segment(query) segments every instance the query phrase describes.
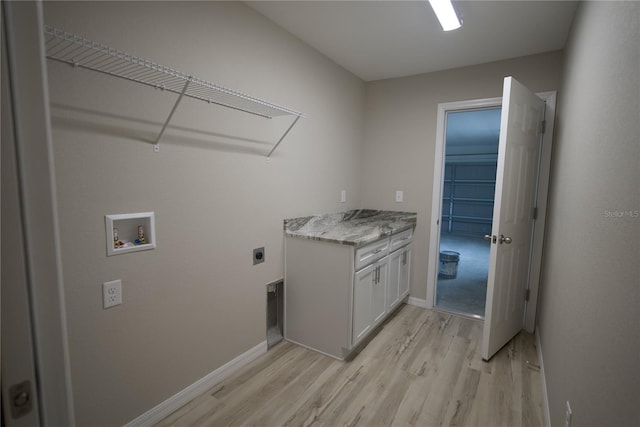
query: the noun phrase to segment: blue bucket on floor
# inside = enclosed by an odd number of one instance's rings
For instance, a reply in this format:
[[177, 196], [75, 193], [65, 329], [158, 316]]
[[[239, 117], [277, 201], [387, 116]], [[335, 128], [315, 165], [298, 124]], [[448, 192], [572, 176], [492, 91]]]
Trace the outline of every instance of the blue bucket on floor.
[[441, 251], [439, 259], [439, 278], [446, 279], [455, 279], [457, 275], [458, 263], [459, 263], [460, 253], [453, 251]]

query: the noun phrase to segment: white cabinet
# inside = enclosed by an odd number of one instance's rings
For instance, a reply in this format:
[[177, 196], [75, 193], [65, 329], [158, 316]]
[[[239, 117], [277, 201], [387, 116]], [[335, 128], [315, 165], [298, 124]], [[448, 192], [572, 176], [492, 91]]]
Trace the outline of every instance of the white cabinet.
[[[285, 314], [284, 327], [285, 339], [343, 360], [383, 321], [408, 293], [409, 285], [409, 263], [408, 244], [411, 240], [412, 229], [359, 248], [353, 246], [287, 236], [285, 240]], [[396, 252], [389, 256], [389, 248], [395, 243]], [[389, 285], [395, 290], [390, 291]]]
[[369, 332], [373, 326], [372, 317], [373, 319], [372, 308], [372, 292], [374, 279], [376, 275], [377, 266], [371, 265], [355, 273], [353, 297], [353, 321], [352, 344], [356, 343], [362, 339]]
[[405, 232], [401, 233], [396, 236], [392, 236], [390, 246], [392, 252], [389, 256], [389, 277], [387, 289], [387, 311], [391, 312], [409, 293], [410, 271], [410, 267], [412, 248], [412, 229]]
[[372, 264], [355, 273], [354, 278], [353, 305], [353, 322], [352, 345], [356, 345], [363, 338], [380, 322], [384, 319], [387, 313], [387, 302], [388, 264], [388, 256]]

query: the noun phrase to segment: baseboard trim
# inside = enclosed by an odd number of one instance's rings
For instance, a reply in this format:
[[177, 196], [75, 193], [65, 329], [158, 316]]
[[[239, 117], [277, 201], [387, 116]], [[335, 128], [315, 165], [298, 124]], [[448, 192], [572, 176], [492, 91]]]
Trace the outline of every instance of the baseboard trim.
[[550, 414], [549, 403], [547, 391], [546, 380], [542, 351], [541, 344], [541, 340], [539, 332], [539, 327], [535, 327], [535, 331], [536, 345], [537, 349], [539, 362], [540, 366], [541, 382], [541, 386], [543, 395], [543, 409], [545, 420], [545, 427], [551, 427]]
[[427, 303], [426, 299], [421, 299], [409, 296], [407, 300], [407, 304], [423, 308], [427, 308]]
[[158, 423], [175, 411], [220, 382], [227, 378], [238, 370], [267, 352], [267, 341], [265, 340], [207, 375], [158, 405], [126, 424], [125, 427], [143, 427], [152, 426]]

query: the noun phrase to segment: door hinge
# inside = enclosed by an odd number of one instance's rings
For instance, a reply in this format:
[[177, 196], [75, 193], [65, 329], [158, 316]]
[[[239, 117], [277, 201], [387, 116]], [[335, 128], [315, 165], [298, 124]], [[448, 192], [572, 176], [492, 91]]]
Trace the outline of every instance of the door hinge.
[[527, 289], [525, 292], [525, 301], [529, 301], [530, 297], [530, 289]]
[[538, 130], [538, 134], [544, 134], [546, 130], [546, 120], [541, 120], [543, 121], [539, 122]]
[[537, 220], [538, 214], [538, 209], [539, 208], [535, 207], [534, 206], [532, 214], [532, 218], [533, 220]]

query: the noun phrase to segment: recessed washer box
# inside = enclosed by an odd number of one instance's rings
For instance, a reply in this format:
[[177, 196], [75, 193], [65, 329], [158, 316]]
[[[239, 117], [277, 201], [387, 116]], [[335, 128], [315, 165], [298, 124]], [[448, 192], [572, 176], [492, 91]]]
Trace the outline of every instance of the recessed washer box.
[[139, 251], [155, 249], [156, 245], [155, 228], [155, 219], [154, 212], [144, 212], [140, 213], [105, 215], [105, 224], [106, 238], [107, 256], [111, 256], [116, 255]]

